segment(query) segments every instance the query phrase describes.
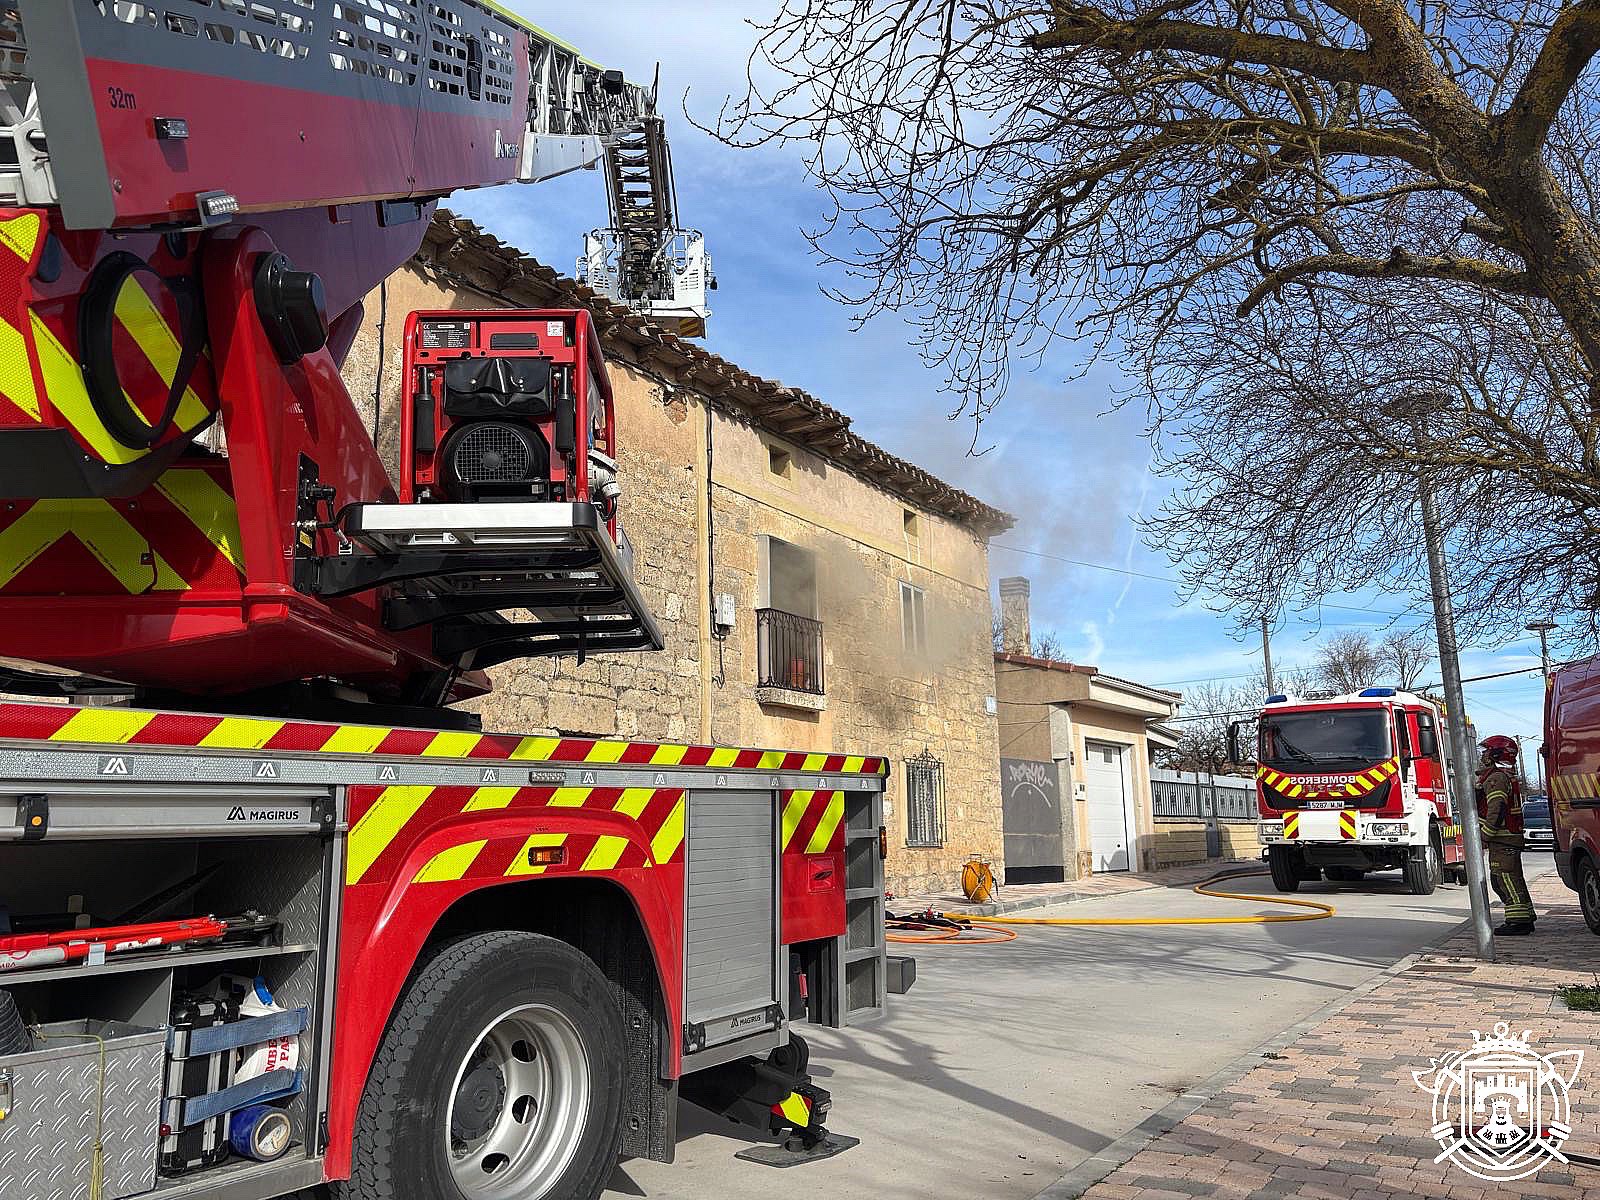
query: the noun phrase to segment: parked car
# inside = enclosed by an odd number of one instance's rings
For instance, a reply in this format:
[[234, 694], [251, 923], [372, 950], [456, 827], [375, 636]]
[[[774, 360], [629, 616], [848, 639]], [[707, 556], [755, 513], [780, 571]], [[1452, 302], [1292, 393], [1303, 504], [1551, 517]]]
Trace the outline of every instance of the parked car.
[[1527, 796], [1523, 804], [1524, 833], [1525, 849], [1530, 850], [1554, 850], [1556, 843], [1548, 795], [1535, 793]]

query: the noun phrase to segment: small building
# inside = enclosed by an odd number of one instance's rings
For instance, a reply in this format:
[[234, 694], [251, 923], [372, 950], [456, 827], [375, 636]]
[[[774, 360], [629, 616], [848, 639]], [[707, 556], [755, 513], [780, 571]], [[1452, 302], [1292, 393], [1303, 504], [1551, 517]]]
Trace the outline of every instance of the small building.
[[1159, 835], [1153, 814], [1151, 780], [1152, 726], [1157, 745], [1172, 735], [1159, 726], [1177, 713], [1182, 695], [1105, 674], [1095, 667], [1035, 657], [1021, 648], [1031, 646], [1028, 579], [1012, 577], [1000, 580], [1003, 646], [994, 656], [998, 713], [1007, 883], [1053, 882], [1101, 872], [1149, 869], [1156, 865]]
[[951, 888], [968, 853], [1003, 860], [988, 575], [988, 538], [1012, 525], [1010, 517], [859, 436], [844, 413], [802, 391], [762, 378], [607, 301], [463, 220], [442, 212], [434, 217], [419, 254], [370, 297], [344, 373], [353, 396], [364, 401], [388, 462], [399, 453], [395, 396], [405, 316], [414, 309], [586, 307], [594, 317], [613, 383], [620, 445], [621, 521], [636, 551], [635, 575], [666, 637], [661, 652], [515, 662], [493, 671], [497, 691], [478, 704], [487, 728], [881, 755], [890, 758], [888, 883], [895, 892]]

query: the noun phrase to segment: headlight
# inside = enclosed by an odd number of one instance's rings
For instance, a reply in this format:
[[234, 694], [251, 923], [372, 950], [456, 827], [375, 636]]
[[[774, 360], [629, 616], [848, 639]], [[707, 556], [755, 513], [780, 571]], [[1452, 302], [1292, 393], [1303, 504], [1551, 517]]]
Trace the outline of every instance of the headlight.
[[1374, 836], [1405, 836], [1409, 831], [1409, 824], [1401, 822], [1374, 822], [1369, 827], [1370, 833]]
[[1283, 823], [1280, 821], [1276, 822], [1260, 822], [1258, 825], [1258, 834], [1262, 837], [1281, 837], [1283, 834]]

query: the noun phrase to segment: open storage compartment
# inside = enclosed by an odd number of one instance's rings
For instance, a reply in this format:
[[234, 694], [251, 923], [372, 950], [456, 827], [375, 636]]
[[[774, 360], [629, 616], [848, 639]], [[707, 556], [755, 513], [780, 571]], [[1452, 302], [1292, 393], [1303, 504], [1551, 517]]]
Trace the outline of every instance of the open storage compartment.
[[[63, 1200], [87, 1194], [95, 1127], [103, 1121], [108, 1132], [105, 1200], [146, 1194], [168, 1200], [228, 1183], [230, 1198], [272, 1197], [321, 1180], [319, 1127], [326, 1108], [326, 1065], [339, 899], [337, 838], [322, 834], [270, 835], [246, 831], [237, 836], [75, 839], [0, 844], [0, 938], [32, 938], [0, 952], [0, 1035], [11, 1003], [31, 1031], [26, 1052], [0, 1045], [0, 1200]], [[75, 1028], [105, 1035], [107, 1102], [99, 1111], [99, 1042], [51, 1033]], [[69, 1053], [75, 1043], [81, 1054], [66, 1073], [39, 1070], [39, 1053]], [[161, 937], [184, 937], [173, 921], [208, 934], [199, 940], [160, 945]], [[239, 1115], [251, 1115], [238, 1126], [245, 1155], [229, 1143]], [[57, 1137], [52, 1126], [87, 1130], [88, 1137]], [[118, 932], [88, 940], [75, 931], [109, 928]], [[247, 1151], [276, 1152], [268, 1162], [251, 1158]], [[39, 953], [40, 934], [54, 943]]]

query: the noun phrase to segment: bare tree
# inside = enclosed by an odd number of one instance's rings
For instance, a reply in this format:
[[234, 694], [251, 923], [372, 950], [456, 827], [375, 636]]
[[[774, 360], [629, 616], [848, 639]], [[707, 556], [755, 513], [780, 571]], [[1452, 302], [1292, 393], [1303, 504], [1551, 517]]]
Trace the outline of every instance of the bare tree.
[[1350, 631], [1332, 637], [1318, 648], [1316, 659], [1316, 671], [1319, 684], [1337, 693], [1357, 692], [1379, 682], [1378, 677], [1384, 664], [1379, 648], [1367, 633]]
[[1407, 631], [1396, 630], [1386, 635], [1378, 645], [1377, 652], [1387, 679], [1403, 690], [1416, 691], [1436, 660], [1436, 651], [1426, 630], [1419, 628]]
[[[1087, 361], [1109, 351], [1140, 381], [1170, 472], [1186, 486], [1158, 532], [1198, 577], [1270, 557], [1275, 588], [1220, 592], [1243, 621], [1334, 590], [1408, 578], [1415, 471], [1433, 471], [1456, 517], [1456, 555], [1470, 560], [1467, 608], [1488, 633], [1510, 633], [1530, 596], [1590, 608], [1597, 572], [1593, 513], [1600, 508], [1600, 233], [1595, 224], [1600, 100], [1590, 63], [1600, 44], [1600, 3], [1348, 0], [785, 0], [755, 46], [750, 93], [724, 111], [717, 129], [737, 144], [792, 138], [836, 204], [815, 241], [853, 280], [839, 292], [866, 318], [888, 309], [915, 314], [924, 355], [948, 370], [962, 410], [981, 416], [1003, 392], [1010, 362], [1066, 338]], [[1450, 398], [1425, 436], [1393, 415], [1397, 402], [1422, 387]]]
[[[1047, 630], [1032, 634], [1028, 652], [1032, 657], [1053, 661], [1062, 661], [1065, 651], [1065, 645], [1059, 633], [1053, 630]], [[1003, 621], [1001, 615], [996, 613], [992, 615], [992, 638], [994, 653], [1003, 653], [1007, 651]]]

